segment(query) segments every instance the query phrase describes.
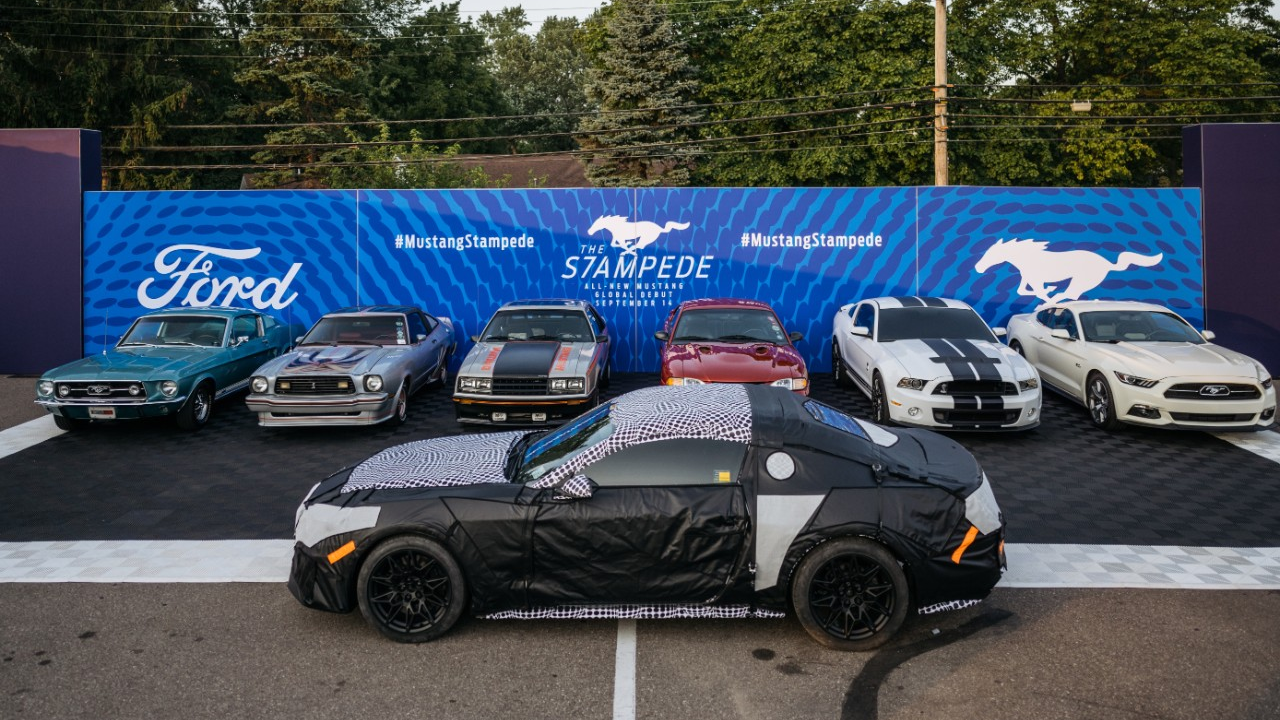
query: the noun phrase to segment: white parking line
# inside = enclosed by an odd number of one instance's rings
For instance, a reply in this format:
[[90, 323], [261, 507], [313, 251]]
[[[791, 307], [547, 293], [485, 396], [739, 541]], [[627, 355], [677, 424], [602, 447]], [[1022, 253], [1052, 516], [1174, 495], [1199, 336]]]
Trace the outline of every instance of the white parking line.
[[53, 437], [65, 433], [56, 427], [52, 414], [42, 417], [5, 430], [0, 431], [0, 458], [2, 458], [38, 444]]
[[1258, 432], [1224, 433], [1214, 433], [1214, 436], [1238, 447], [1280, 464], [1280, 433], [1272, 431], [1260, 431]]
[[635, 680], [636, 652], [636, 621], [632, 619], [619, 620], [615, 661], [615, 678], [613, 708], [613, 720], [634, 720], [636, 713]]

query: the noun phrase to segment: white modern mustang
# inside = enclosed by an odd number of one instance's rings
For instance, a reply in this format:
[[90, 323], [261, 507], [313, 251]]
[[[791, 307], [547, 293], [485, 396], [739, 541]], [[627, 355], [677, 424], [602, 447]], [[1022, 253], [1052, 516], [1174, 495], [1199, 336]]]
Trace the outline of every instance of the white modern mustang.
[[1032, 314], [1015, 315], [1008, 324], [1010, 346], [1033, 362], [1046, 385], [1085, 405], [1095, 426], [1111, 431], [1122, 422], [1149, 426], [1228, 430], [1250, 430], [1267, 428], [1275, 423], [1276, 395], [1270, 373], [1254, 359], [1209, 342], [1215, 337], [1211, 331], [1197, 332], [1184, 318], [1161, 306], [1135, 302], [1077, 301], [1045, 305]]

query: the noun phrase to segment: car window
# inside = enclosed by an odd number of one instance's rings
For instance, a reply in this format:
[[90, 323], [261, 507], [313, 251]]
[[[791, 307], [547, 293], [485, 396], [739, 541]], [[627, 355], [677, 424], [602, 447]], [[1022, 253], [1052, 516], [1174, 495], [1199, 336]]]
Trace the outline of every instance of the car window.
[[[427, 334], [429, 334], [435, 330], [439, 323], [438, 319], [428, 314], [422, 313], [420, 319], [425, 319], [425, 326], [427, 330]], [[418, 315], [418, 313], [411, 313], [411, 316]]]
[[1071, 338], [1075, 339], [1079, 337], [1079, 331], [1075, 320], [1074, 315], [1071, 311], [1064, 309], [1060, 309], [1057, 318], [1057, 328], [1063, 329], [1067, 330]]
[[719, 485], [737, 483], [747, 447], [744, 443], [701, 439], [671, 439], [635, 445], [618, 451], [583, 468], [580, 472], [601, 486]]
[[404, 315], [335, 315], [321, 318], [302, 340], [300, 345], [318, 344], [331, 345], [402, 345], [406, 344]]
[[609, 415], [612, 403], [606, 403], [539, 437], [523, 449], [515, 477], [515, 482], [528, 483], [536, 481], [579, 454], [609, 437], [613, 432], [614, 428]]
[[879, 314], [879, 327], [877, 337], [878, 342], [887, 342], [910, 339], [947, 338], [996, 342], [995, 337], [984, 321], [972, 309], [951, 307], [911, 307], [907, 308], [882, 308]]
[[1052, 329], [1055, 321], [1054, 316], [1054, 309], [1050, 308], [1039, 311], [1036, 315], [1036, 320], [1044, 327]]
[[410, 344], [416, 344], [421, 341], [418, 338], [427, 336], [429, 334], [423, 320], [422, 316], [417, 313], [411, 313], [407, 316], [409, 331], [409, 337], [408, 339]]
[[852, 321], [854, 326], [868, 327], [871, 337], [875, 338], [875, 324], [874, 307], [869, 304], [862, 304], [857, 309]]
[[698, 308], [685, 310], [678, 318], [672, 339], [674, 343], [713, 341], [720, 342], [764, 342], [781, 345], [789, 344], [789, 340], [780, 323], [772, 311], [758, 308]]
[[603, 334], [607, 331], [607, 326], [603, 318], [593, 306], [587, 306], [587, 312], [590, 319], [594, 325], [594, 329], [598, 335]]
[[1119, 311], [1094, 311], [1081, 313], [1080, 320], [1086, 341], [1114, 343], [1128, 341], [1204, 343], [1203, 337], [1183, 319], [1173, 313], [1138, 310]]
[[263, 325], [265, 331], [269, 331], [273, 329], [279, 325], [275, 319], [270, 316], [264, 315], [261, 318]]
[[228, 321], [223, 318], [200, 316], [182, 316], [172, 315], [143, 317], [136, 321], [119, 343], [120, 347], [131, 346], [160, 345], [194, 345], [212, 347], [221, 346]]
[[482, 334], [482, 342], [535, 341], [557, 340], [565, 342], [592, 342], [593, 336], [584, 313], [576, 309], [518, 309], [500, 311], [492, 318]]
[[260, 336], [259, 327], [255, 316], [249, 315], [243, 315], [235, 318], [232, 327], [232, 339], [246, 337], [252, 339]]

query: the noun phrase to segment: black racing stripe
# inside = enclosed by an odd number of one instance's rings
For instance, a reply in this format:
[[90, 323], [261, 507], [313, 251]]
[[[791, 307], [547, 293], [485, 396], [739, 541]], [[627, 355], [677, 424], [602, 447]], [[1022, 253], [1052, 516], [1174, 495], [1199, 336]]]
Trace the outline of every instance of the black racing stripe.
[[516, 341], [506, 343], [494, 364], [493, 371], [494, 377], [503, 376], [548, 376], [560, 346], [559, 342]]
[[901, 297], [897, 298], [902, 307], [924, 307], [925, 303], [920, 298], [912, 296], [907, 297]]
[[979, 410], [979, 401], [978, 396], [953, 396], [955, 410]]
[[982, 410], [1004, 410], [1004, 399], [1000, 396], [982, 396], [980, 399]]
[[999, 362], [999, 358], [991, 358], [971, 341], [966, 339], [953, 339], [949, 341], [971, 365], [977, 374], [979, 380], [1002, 381], [1001, 373], [996, 366]]
[[971, 363], [961, 356], [959, 352], [946, 341], [939, 339], [921, 339], [934, 353], [933, 361], [944, 364], [952, 379], [963, 380], [979, 379], [979, 375]]
[[927, 307], [948, 307], [945, 301], [939, 298], [933, 297], [922, 297], [917, 298]]

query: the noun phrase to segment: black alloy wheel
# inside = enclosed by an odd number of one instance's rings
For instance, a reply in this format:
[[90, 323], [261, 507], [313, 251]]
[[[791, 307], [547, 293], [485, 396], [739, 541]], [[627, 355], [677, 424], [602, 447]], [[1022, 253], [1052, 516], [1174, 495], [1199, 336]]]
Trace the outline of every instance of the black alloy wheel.
[[212, 413], [213, 399], [212, 387], [208, 381], [197, 386], [192, 392], [186, 403], [179, 410], [175, 418], [177, 426], [182, 430], [195, 431], [203, 427], [208, 421]]
[[891, 424], [891, 420], [888, 407], [888, 401], [885, 392], [882, 378], [878, 372], [873, 375], [871, 403], [872, 401], [873, 419], [876, 423], [883, 425]]
[[853, 380], [845, 364], [837, 341], [833, 338], [831, 351], [833, 370], [837, 386], [842, 387], [849, 387], [853, 385]]
[[820, 644], [836, 650], [863, 651], [879, 647], [893, 638], [905, 620], [910, 602], [908, 584], [902, 567], [884, 546], [864, 538], [843, 538], [826, 542], [807, 556], [798, 569], [791, 588], [792, 602], [802, 626]]
[[398, 642], [412, 643], [425, 642], [438, 638], [450, 629], [460, 619], [465, 600], [465, 589], [460, 568], [450, 554], [436, 542], [418, 536], [401, 536], [378, 545], [361, 567], [357, 581], [358, 600], [362, 615], [382, 635]]
[[1019, 355], [1025, 358], [1026, 357], [1025, 352], [1020, 342], [1016, 340], [1012, 340], [1009, 345], [1011, 349]]
[[1086, 403], [1092, 423], [1098, 428], [1110, 431], [1116, 429], [1121, 423], [1117, 420], [1113, 397], [1107, 382], [1101, 373], [1093, 372], [1088, 377], [1086, 384]]

